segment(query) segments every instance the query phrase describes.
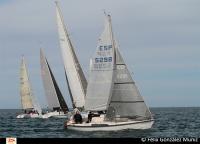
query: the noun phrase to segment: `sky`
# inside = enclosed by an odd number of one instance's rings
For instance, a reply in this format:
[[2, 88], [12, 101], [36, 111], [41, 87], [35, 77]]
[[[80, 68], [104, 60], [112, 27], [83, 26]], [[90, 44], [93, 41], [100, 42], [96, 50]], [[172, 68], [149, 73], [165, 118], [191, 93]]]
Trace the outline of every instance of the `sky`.
[[[112, 22], [115, 39], [118, 41], [122, 55], [138, 87], [140, 92], [148, 106], [153, 107], [185, 107], [200, 106], [200, 8], [200, 0], [116, 0], [60, 0], [59, 2], [64, 19], [66, 25], [77, 55], [87, 78], [89, 69], [89, 60], [94, 53], [96, 48], [98, 38], [103, 29], [104, 17], [104, 10], [112, 15]], [[59, 44], [56, 20], [55, 5], [54, 0], [0, 0], [0, 109], [4, 109], [21, 108], [19, 89], [19, 74], [21, 59], [21, 55], [25, 56], [26, 61], [32, 88], [34, 94], [43, 108], [47, 107], [47, 103], [44, 92], [40, 71], [39, 49], [42, 47], [61, 90], [69, 106], [71, 106], [64, 72], [64, 68]]]

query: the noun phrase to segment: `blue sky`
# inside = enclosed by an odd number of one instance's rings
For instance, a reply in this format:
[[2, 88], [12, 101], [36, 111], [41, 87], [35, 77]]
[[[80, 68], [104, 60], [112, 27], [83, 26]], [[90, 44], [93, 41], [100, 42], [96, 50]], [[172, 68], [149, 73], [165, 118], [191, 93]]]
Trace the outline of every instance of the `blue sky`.
[[[86, 75], [88, 78], [89, 59], [95, 51], [98, 38], [103, 28], [104, 16], [103, 11], [104, 9], [112, 15], [112, 19], [114, 34], [119, 43], [121, 52], [131, 72], [133, 72], [133, 77], [137, 85], [147, 104], [152, 107], [181, 106], [200, 106], [200, 35], [200, 0], [143, 0], [83, 0], [60, 0], [60, 5], [68, 30], [81, 64]], [[40, 47], [43, 47], [45, 54], [54, 73], [56, 79], [68, 104], [70, 104], [68, 94], [63, 65], [58, 39], [55, 12], [55, 4], [53, 0], [12, 0], [4, 1], [0, 0], [0, 108], [20, 108], [19, 85], [19, 69], [22, 54], [26, 55], [25, 56], [34, 93], [42, 107], [47, 107], [45, 96], [40, 73], [39, 52]]]

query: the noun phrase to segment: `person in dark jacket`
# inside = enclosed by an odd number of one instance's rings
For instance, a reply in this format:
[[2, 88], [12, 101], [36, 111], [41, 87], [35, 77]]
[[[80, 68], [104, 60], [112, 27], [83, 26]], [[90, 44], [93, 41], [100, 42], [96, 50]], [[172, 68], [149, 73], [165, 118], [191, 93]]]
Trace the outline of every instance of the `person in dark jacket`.
[[82, 117], [79, 111], [78, 110], [74, 116], [74, 119], [75, 123], [82, 123]]
[[93, 115], [91, 111], [90, 111], [88, 115], [88, 119], [87, 123], [90, 123], [92, 119]]

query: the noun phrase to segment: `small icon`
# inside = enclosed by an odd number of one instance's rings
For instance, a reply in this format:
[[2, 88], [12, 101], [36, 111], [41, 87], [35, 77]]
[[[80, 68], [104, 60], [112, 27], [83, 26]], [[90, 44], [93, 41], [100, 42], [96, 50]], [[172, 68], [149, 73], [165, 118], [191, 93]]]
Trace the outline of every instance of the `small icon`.
[[17, 144], [17, 139], [12, 137], [8, 137], [10, 138], [6, 138], [6, 144]]

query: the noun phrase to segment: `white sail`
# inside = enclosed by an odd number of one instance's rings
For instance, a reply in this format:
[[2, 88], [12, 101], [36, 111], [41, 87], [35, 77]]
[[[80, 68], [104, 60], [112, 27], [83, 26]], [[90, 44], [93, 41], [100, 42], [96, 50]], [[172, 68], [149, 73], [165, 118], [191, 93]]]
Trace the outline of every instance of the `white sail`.
[[110, 16], [107, 16], [105, 21], [104, 30], [99, 39], [97, 46], [96, 51], [90, 62], [90, 72], [88, 85], [87, 89], [86, 100], [85, 109], [88, 110], [95, 111], [99, 111], [106, 110], [108, 106], [110, 99], [111, 94], [112, 96], [113, 78], [113, 72], [115, 60], [114, 50], [114, 46], [112, 33], [112, 29], [110, 24], [110, 20], [111, 20]]
[[86, 92], [87, 82], [84, 75], [82, 70], [75, 53], [70, 39], [65, 26], [64, 23], [63, 17], [62, 17], [60, 8], [59, 7], [57, 1], [56, 3], [56, 12], [57, 22], [59, 37], [60, 44], [62, 56], [63, 58], [65, 71], [66, 73], [69, 91], [72, 99], [73, 105], [75, 105], [75, 107], [83, 107], [85, 103], [85, 96]]
[[26, 64], [23, 56], [22, 59], [20, 71], [20, 91], [21, 99], [22, 109], [26, 110], [27, 109], [33, 109], [37, 110], [40, 115], [41, 113], [41, 109], [38, 103], [37, 102], [36, 98], [33, 95], [33, 94], [30, 83], [28, 75], [28, 70], [27, 72]]

